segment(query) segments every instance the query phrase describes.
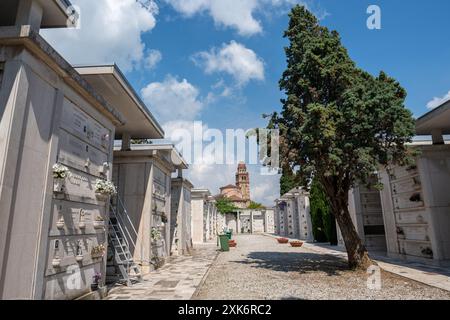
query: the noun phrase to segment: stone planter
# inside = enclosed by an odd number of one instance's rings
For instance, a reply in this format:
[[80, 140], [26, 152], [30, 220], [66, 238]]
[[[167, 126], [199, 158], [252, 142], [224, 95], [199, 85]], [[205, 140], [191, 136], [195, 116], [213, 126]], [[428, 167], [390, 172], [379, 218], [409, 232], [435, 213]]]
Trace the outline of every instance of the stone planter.
[[293, 247], [301, 247], [303, 246], [303, 242], [299, 241], [294, 241], [290, 242], [290, 245]]
[[287, 244], [289, 241], [289, 239], [285, 238], [277, 238], [278, 243], [281, 244]]
[[96, 193], [96, 196], [97, 200], [105, 202], [108, 200], [109, 196], [109, 194]]
[[91, 286], [91, 291], [97, 291], [99, 287], [99, 284], [97, 283], [92, 283]]

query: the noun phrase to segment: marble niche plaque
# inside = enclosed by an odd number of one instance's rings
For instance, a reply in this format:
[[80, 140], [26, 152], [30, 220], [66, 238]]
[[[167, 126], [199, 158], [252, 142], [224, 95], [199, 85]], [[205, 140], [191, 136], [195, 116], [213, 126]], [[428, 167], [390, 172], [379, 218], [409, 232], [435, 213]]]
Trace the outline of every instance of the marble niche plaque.
[[98, 148], [106, 152], [110, 152], [111, 139], [112, 139], [110, 130], [103, 126], [74, 104], [65, 98], [64, 103], [61, 125], [63, 129]]
[[70, 235], [77, 234], [95, 234], [105, 232], [107, 225], [107, 219], [105, 215], [105, 206], [99, 206], [83, 203], [66, 201], [62, 200], [54, 200], [53, 207], [52, 226], [50, 232], [50, 236]]
[[92, 249], [102, 245], [106, 246], [106, 235], [100, 235], [95, 237], [83, 236], [52, 237], [49, 242], [47, 268], [45, 276], [48, 276], [66, 272], [68, 268], [72, 267], [73, 268], [77, 267], [81, 268], [85, 266], [94, 264], [101, 263], [105, 256], [103, 258], [91, 255]]
[[107, 176], [109, 168], [108, 159], [108, 155], [104, 152], [94, 147], [88, 143], [64, 131], [61, 131], [60, 136], [58, 161], [67, 166], [103, 178]]
[[57, 196], [57, 199], [88, 203], [93, 204], [103, 205], [108, 198], [102, 197], [96, 194], [95, 189], [95, 185], [98, 178], [89, 174], [76, 170], [71, 170], [71, 175], [64, 180], [64, 185], [65, 193]]

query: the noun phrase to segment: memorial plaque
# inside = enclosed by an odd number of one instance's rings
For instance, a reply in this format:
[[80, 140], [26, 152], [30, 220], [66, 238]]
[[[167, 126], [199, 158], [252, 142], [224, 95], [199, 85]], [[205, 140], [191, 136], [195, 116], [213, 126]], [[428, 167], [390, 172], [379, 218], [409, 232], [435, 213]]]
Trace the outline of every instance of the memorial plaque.
[[380, 196], [379, 192], [369, 192], [365, 193], [360, 193], [361, 201], [361, 203], [366, 204], [373, 204], [373, 203], [382, 205], [381, 204]]
[[403, 178], [416, 176], [419, 175], [418, 169], [417, 166], [408, 166], [410, 167], [402, 166], [397, 166], [390, 170], [390, 177], [391, 181], [394, 181], [399, 180]]
[[394, 181], [391, 185], [393, 195], [394, 194], [406, 193], [410, 193], [416, 191], [420, 191], [421, 187], [420, 176], [415, 176], [413, 177], [408, 177], [402, 180], [395, 182]]
[[426, 241], [430, 240], [428, 232], [428, 226], [424, 225], [426, 226], [401, 226], [401, 230], [402, 229], [404, 234], [404, 238], [407, 240]]
[[368, 226], [372, 226], [383, 225], [384, 223], [384, 221], [381, 210], [379, 213], [380, 214], [363, 214], [363, 224]]
[[399, 249], [401, 254], [409, 255], [419, 257], [432, 259], [433, 257], [433, 252], [431, 247], [431, 243], [426, 241], [421, 242], [417, 241], [405, 240], [399, 240]]
[[159, 168], [155, 165], [154, 167], [154, 171], [153, 178], [154, 182], [165, 188], [166, 186], [166, 181], [167, 175]]
[[96, 237], [82, 236], [70, 236], [53, 238], [49, 241], [47, 269], [46, 270], [46, 276], [62, 273], [66, 272], [69, 267], [78, 267], [80, 268], [89, 265], [101, 262], [101, 258], [96, 258], [91, 255], [92, 249], [100, 245], [106, 245], [106, 236], [100, 234]]
[[424, 207], [424, 202], [422, 196], [423, 195], [419, 192], [415, 193], [407, 193], [396, 195], [393, 196], [394, 209], [397, 210], [407, 209], [420, 208]]
[[102, 205], [107, 199], [96, 194], [95, 189], [95, 185], [98, 178], [89, 174], [75, 170], [71, 170], [71, 176], [65, 179], [65, 190], [64, 199], [73, 201], [84, 202]]
[[398, 224], [427, 224], [429, 220], [429, 216], [427, 212], [425, 211], [410, 211], [408, 212], [395, 212], [396, 220]]
[[108, 155], [84, 141], [64, 131], [61, 131], [59, 144], [60, 146], [58, 158], [59, 162], [69, 167], [92, 174], [99, 177], [103, 177], [107, 174], [108, 166]]
[[61, 126], [63, 129], [100, 149], [108, 152], [111, 141], [111, 134], [110, 130], [104, 127], [74, 104], [65, 98], [62, 115]]
[[[55, 200], [53, 206], [52, 226], [49, 235], [54, 236], [76, 234], [95, 234], [100, 232], [104, 232], [107, 225], [104, 206], [99, 206], [76, 202], [72, 202], [61, 200]], [[99, 220], [103, 218], [103, 222]]]

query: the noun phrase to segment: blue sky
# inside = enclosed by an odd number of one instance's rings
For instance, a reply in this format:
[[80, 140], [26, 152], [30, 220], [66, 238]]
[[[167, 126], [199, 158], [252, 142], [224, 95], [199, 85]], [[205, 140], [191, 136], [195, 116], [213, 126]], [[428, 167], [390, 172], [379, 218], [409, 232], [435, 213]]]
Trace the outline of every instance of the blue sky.
[[[260, 115], [279, 110], [281, 94], [278, 88], [278, 81], [285, 67], [284, 47], [287, 43], [282, 35], [288, 23], [287, 13], [292, 4], [302, 2], [321, 18], [321, 24], [338, 31], [351, 56], [360, 67], [374, 74], [382, 70], [397, 79], [408, 92], [407, 105], [417, 117], [424, 114], [430, 101], [450, 97], [450, 50], [448, 16], [450, 2], [446, 0], [422, 1], [387, 0], [383, 1], [342, 0], [161, 0], [155, 2], [150, 12], [143, 9], [132, 0], [73, 0], [81, 9], [81, 30], [53, 30], [42, 33], [72, 64], [117, 63], [152, 111], [168, 131], [194, 120], [199, 120], [209, 128], [225, 129], [263, 127], [266, 123]], [[209, 187], [215, 194], [221, 185], [233, 182], [235, 166], [202, 166], [192, 168], [189, 176], [196, 186]], [[259, 167], [251, 165], [252, 193], [256, 200], [269, 205], [279, 194], [277, 176], [267, 177], [259, 175]], [[370, 30], [366, 27], [367, 7], [374, 4], [381, 8], [382, 30]]]

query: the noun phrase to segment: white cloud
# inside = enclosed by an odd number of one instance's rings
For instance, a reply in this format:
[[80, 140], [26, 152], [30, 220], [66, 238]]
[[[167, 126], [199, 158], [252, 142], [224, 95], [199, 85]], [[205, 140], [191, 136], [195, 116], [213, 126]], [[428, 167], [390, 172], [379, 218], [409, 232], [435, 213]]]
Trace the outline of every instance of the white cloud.
[[145, 59], [145, 66], [147, 69], [151, 69], [155, 68], [158, 63], [162, 60], [162, 55], [160, 51], [156, 50], [149, 50], [149, 51]]
[[155, 15], [159, 12], [153, 1], [149, 11], [134, 0], [95, 0], [72, 0], [72, 3], [80, 8], [81, 29], [67, 29], [41, 30], [43, 35], [71, 64], [92, 64], [117, 63], [125, 72], [142, 63], [145, 56], [145, 45], [141, 38], [142, 33], [152, 30], [156, 24]]
[[200, 96], [199, 90], [185, 79], [179, 80], [173, 76], [167, 75], [163, 82], [157, 82], [151, 83], [141, 90], [141, 94], [150, 111], [154, 113], [159, 121], [163, 123], [170, 121], [181, 120], [194, 120], [205, 105]]
[[193, 58], [195, 63], [203, 67], [206, 73], [224, 72], [232, 76], [237, 82], [239, 86], [244, 85], [251, 80], [264, 80], [264, 62], [255, 52], [241, 44], [234, 41], [232, 41], [228, 44], [223, 44], [221, 49], [213, 48], [208, 52], [205, 51], [195, 54]]
[[275, 10], [282, 9], [283, 13], [287, 10], [286, 9], [297, 3], [303, 3], [303, 0], [164, 0], [168, 3], [170, 3], [175, 10], [188, 17], [192, 17], [196, 14], [206, 13], [210, 15], [216, 25], [220, 26], [229, 27], [237, 30], [240, 35], [249, 36], [263, 32], [263, 28], [260, 21], [255, 17], [256, 13], [261, 13], [267, 15], [271, 14]]
[[427, 108], [429, 109], [433, 109], [440, 106], [441, 105], [446, 102], [450, 100], [450, 90], [447, 94], [442, 97], [437, 97], [433, 98], [430, 102], [427, 103]]

